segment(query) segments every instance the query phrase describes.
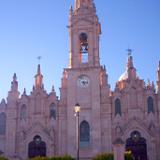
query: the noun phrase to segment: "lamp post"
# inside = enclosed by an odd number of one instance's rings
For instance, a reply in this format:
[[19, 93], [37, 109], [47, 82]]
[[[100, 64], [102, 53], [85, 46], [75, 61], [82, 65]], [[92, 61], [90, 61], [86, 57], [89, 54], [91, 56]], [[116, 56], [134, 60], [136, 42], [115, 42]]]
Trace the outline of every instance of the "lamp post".
[[77, 103], [74, 108], [76, 118], [77, 122], [76, 126], [77, 124], [76, 130], [77, 128], [77, 160], [79, 160], [79, 143], [80, 139], [79, 136], [80, 138], [79, 134], [80, 135], [79, 131], [80, 133], [79, 120], [80, 107], [81, 106]]

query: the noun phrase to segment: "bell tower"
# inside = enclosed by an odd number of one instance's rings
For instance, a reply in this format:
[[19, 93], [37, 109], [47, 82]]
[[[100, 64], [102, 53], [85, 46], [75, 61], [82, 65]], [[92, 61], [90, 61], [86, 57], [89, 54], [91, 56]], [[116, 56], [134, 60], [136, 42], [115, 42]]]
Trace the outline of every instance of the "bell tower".
[[[77, 149], [77, 138], [76, 122], [74, 110], [75, 105], [78, 103], [81, 107], [79, 115], [80, 138], [79, 142], [80, 152], [81, 157], [92, 157], [102, 151], [102, 145], [107, 147], [106, 145], [111, 141], [108, 138], [106, 143], [103, 137], [102, 141], [102, 132], [107, 131], [106, 135], [109, 134], [110, 130], [109, 128], [102, 130], [101, 125], [101, 110], [107, 106], [110, 107], [109, 101], [110, 100], [106, 98], [102, 103], [102, 93], [109, 97], [109, 92], [108, 77], [105, 69], [100, 65], [99, 52], [99, 40], [101, 32], [101, 27], [98, 18], [96, 14], [96, 9], [93, 0], [75, 0], [74, 10], [71, 6], [69, 17], [69, 27], [70, 47], [70, 51], [69, 68], [64, 69], [62, 81], [60, 91], [60, 107], [62, 111], [61, 116], [62, 120], [60, 120], [61, 131], [60, 136], [61, 143], [66, 145], [61, 146], [61, 154], [68, 154], [72, 156], [72, 157], [76, 157]], [[110, 112], [108, 118], [109, 119], [105, 121], [110, 121]], [[107, 116], [102, 118], [106, 119]]]
[[100, 65], [99, 60], [99, 36], [101, 33], [101, 28], [96, 12], [95, 6], [93, 0], [76, 0], [74, 9], [71, 7], [70, 11], [69, 22], [70, 45], [70, 59], [69, 66], [70, 68], [89, 67], [96, 67]]

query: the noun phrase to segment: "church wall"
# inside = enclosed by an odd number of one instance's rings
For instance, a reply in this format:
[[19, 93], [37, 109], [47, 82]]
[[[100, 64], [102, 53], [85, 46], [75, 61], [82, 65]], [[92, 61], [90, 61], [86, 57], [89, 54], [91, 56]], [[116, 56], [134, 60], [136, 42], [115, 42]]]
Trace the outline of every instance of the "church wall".
[[[73, 139], [71, 142], [67, 140], [68, 148], [68, 153], [76, 153], [76, 141], [75, 143], [76, 137], [75, 139], [76, 133], [76, 126], [74, 114], [74, 106], [77, 102], [81, 105], [80, 122], [84, 120], [86, 120], [89, 124], [91, 128], [91, 134], [90, 132], [91, 138], [90, 147], [87, 149], [83, 149], [81, 150], [81, 154], [82, 156], [87, 154], [87, 155], [87, 156], [91, 156], [91, 152], [92, 153], [95, 154], [101, 151], [101, 145], [99, 144], [101, 141], [100, 136], [101, 138], [100, 119], [100, 97], [99, 92], [94, 92], [99, 90], [98, 89], [98, 85], [92, 82], [97, 82], [98, 84], [99, 78], [99, 74], [97, 75], [95, 74], [93, 76], [92, 71], [88, 70], [89, 71], [84, 70], [80, 71], [69, 70], [68, 73], [68, 82], [67, 87], [69, 88], [67, 91], [68, 98], [67, 99], [68, 103], [67, 106], [67, 123], [68, 129], [67, 133], [68, 137], [67, 139]], [[84, 88], [77, 87], [77, 80], [79, 76], [83, 74], [84, 73], [89, 77], [90, 81], [90, 87], [88, 88], [82, 89]], [[71, 132], [69, 128], [72, 128], [72, 132]], [[98, 80], [94, 81], [94, 80], [98, 78]], [[87, 150], [90, 149], [90, 152]], [[90, 155], [88, 155], [88, 153], [90, 153]], [[92, 95], [90, 96], [87, 95]], [[87, 99], [85, 98], [88, 97]], [[96, 139], [94, 138], [97, 137]], [[95, 146], [96, 148], [93, 147]], [[77, 155], [72, 155], [75, 156]]]
[[[31, 96], [23, 95], [22, 96], [17, 102], [16, 110], [15, 111], [17, 115], [17, 119], [16, 136], [14, 139], [15, 140], [13, 148], [14, 152], [15, 153], [10, 155], [14, 156], [18, 155], [20, 157], [27, 158], [28, 156], [28, 144], [33, 140], [34, 136], [38, 135], [41, 136], [42, 140], [44, 140], [47, 145], [47, 154], [48, 156], [52, 156], [58, 154], [58, 148], [57, 150], [56, 146], [58, 143], [56, 136], [58, 134], [57, 132], [57, 128], [58, 126], [57, 121], [50, 117], [50, 106], [53, 102], [56, 106], [56, 110], [57, 112], [58, 103], [56, 95], [52, 92], [48, 95], [43, 92], [39, 95], [41, 95], [41, 99], [40, 103], [36, 103], [36, 95], [38, 94], [32, 94]], [[24, 104], [26, 107], [26, 114], [21, 114], [22, 108]], [[40, 110], [35, 110], [36, 106], [34, 105], [38, 105], [38, 109]], [[41, 89], [40, 92], [42, 91]], [[7, 153], [8, 155], [8, 150]]]
[[[91, 158], [97, 154], [105, 152], [113, 152], [113, 146], [117, 139], [126, 146], [127, 141], [131, 136], [134, 131], [138, 131], [147, 144], [147, 155], [150, 160], [158, 160], [160, 153], [160, 94], [156, 94], [154, 85], [149, 82], [146, 86], [143, 80], [139, 79], [133, 64], [133, 59], [129, 50], [127, 65], [125, 72], [116, 83], [115, 91], [111, 91], [108, 82], [108, 77], [105, 66], [100, 66], [99, 49], [99, 38], [101, 31], [100, 24], [96, 15], [95, 7], [93, 2], [89, 0], [85, 1], [77, 0], [75, 9], [70, 10], [69, 30], [70, 34], [70, 67], [64, 70], [61, 82], [60, 95], [60, 99], [58, 99], [53, 87], [49, 94], [44, 90], [43, 81], [43, 75], [41, 74], [40, 65], [38, 65], [37, 72], [35, 79], [35, 84], [30, 95], [26, 95], [26, 91], [19, 97], [17, 77], [14, 73], [11, 89], [8, 94], [7, 105], [3, 99], [0, 105], [0, 113], [5, 112], [7, 117], [6, 122], [6, 135], [0, 135], [0, 151], [3, 151], [5, 155], [11, 159], [15, 157], [24, 159], [28, 158], [29, 144], [36, 141], [34, 139], [37, 134], [46, 145], [46, 156], [69, 155], [76, 158], [77, 150], [77, 130], [75, 112], [74, 110], [75, 104], [79, 103], [81, 108], [79, 117], [80, 123], [85, 121], [89, 126], [88, 142], [80, 145], [80, 158]], [[149, 114], [147, 101], [148, 97], [153, 97], [153, 110]], [[83, 53], [88, 54], [88, 58], [86, 62], [82, 62]], [[115, 102], [118, 98], [118, 103], [118, 111], [115, 107]], [[87, 37], [80, 38], [81, 33], [85, 33]], [[51, 107], [55, 108], [55, 112], [51, 114]]]
[[59, 107], [59, 111], [58, 115], [59, 113], [58, 120], [58, 148], [57, 146], [58, 151], [58, 155], [66, 155], [67, 151], [67, 133], [66, 135], [67, 131], [67, 116], [66, 118], [67, 113], [66, 109], [66, 105], [62, 104], [60, 104]]
[[[0, 137], [0, 152], [2, 152], [2, 155], [5, 151], [5, 147], [6, 137], [6, 132], [5, 130], [5, 134], [1, 134]], [[6, 104], [4, 100], [3, 99], [0, 105], [0, 114], [5, 114], [6, 115]], [[6, 117], [6, 118], [7, 118], [8, 117]], [[6, 126], [5, 127], [6, 129]], [[2, 128], [1, 127], [1, 129], [2, 129]]]
[[5, 154], [10, 157], [13, 155], [15, 155], [16, 149], [15, 151], [16, 139], [17, 121], [17, 109], [16, 102], [11, 100], [11, 102], [10, 100], [7, 106], [6, 113], [7, 118], [6, 123], [6, 135]]
[[[109, 113], [105, 115], [101, 115], [101, 152], [104, 153], [104, 152], [111, 153], [112, 151], [112, 131], [111, 118], [111, 114]], [[105, 106], [110, 107], [110, 105], [107, 105]]]
[[0, 151], [4, 153], [5, 151], [5, 136], [0, 136]]
[[[114, 128], [113, 132], [114, 137], [121, 137], [124, 141], [125, 143], [127, 138], [129, 138], [131, 133], [136, 130], [140, 132], [143, 138], [144, 137], [147, 141], [147, 148], [148, 158], [151, 160], [156, 160], [157, 154], [156, 150], [157, 150], [158, 141], [156, 141], [157, 135], [157, 125], [158, 119], [156, 100], [156, 95], [154, 91], [150, 90], [146, 90], [145, 88], [141, 90], [139, 86], [138, 85], [136, 90], [134, 94], [132, 93], [133, 91], [129, 89], [126, 88], [120, 92], [115, 91], [114, 96], [112, 103], [113, 105], [113, 124]], [[121, 101], [122, 116], [119, 115], [115, 116], [115, 108], [114, 103], [116, 98], [119, 98]], [[148, 113], [147, 103], [147, 99], [149, 96], [153, 97], [154, 101], [154, 108], [155, 112], [153, 113]], [[127, 90], [127, 93], [124, 92]]]

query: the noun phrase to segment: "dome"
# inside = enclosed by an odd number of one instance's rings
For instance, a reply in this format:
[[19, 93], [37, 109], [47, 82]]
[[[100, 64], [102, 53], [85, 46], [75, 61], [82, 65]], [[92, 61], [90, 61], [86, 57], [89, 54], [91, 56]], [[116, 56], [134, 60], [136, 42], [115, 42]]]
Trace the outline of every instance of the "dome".
[[122, 81], [128, 79], [129, 77], [128, 73], [127, 72], [126, 70], [119, 78], [118, 81]]

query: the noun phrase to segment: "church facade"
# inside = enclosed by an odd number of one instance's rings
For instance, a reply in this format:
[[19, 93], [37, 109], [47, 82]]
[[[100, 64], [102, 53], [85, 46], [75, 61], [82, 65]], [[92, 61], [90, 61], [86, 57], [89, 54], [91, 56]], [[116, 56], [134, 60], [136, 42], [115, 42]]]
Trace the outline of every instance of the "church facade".
[[136, 160], [158, 160], [160, 156], [160, 64], [158, 65], [156, 86], [152, 83], [145, 84], [143, 80], [138, 77], [131, 54], [129, 54], [125, 71], [116, 83], [114, 91], [111, 90], [108, 81], [108, 75], [105, 67], [100, 64], [99, 49], [99, 40], [101, 32], [101, 26], [96, 13], [96, 9], [93, 0], [76, 0], [74, 9], [71, 7], [69, 15], [69, 28], [70, 44], [69, 67], [64, 69], [61, 81], [60, 98], [58, 98], [53, 88], [50, 94], [46, 92], [43, 85], [43, 77], [40, 66], [38, 64], [37, 73], [35, 76], [35, 83], [30, 95], [27, 95], [25, 91], [20, 95], [18, 88], [18, 81], [15, 73], [11, 84], [11, 88], [8, 93], [7, 102], [3, 99], [0, 104], [0, 153], [11, 159], [25, 159], [29, 157], [33, 157], [39, 155], [43, 156], [70, 155], [76, 158], [77, 150], [77, 140], [76, 120], [74, 114], [74, 107], [76, 103], [80, 104], [81, 108], [79, 116], [79, 136], [80, 158], [90, 159], [98, 153], [109, 152], [113, 152], [114, 145], [123, 144], [125, 149], [132, 152]]

